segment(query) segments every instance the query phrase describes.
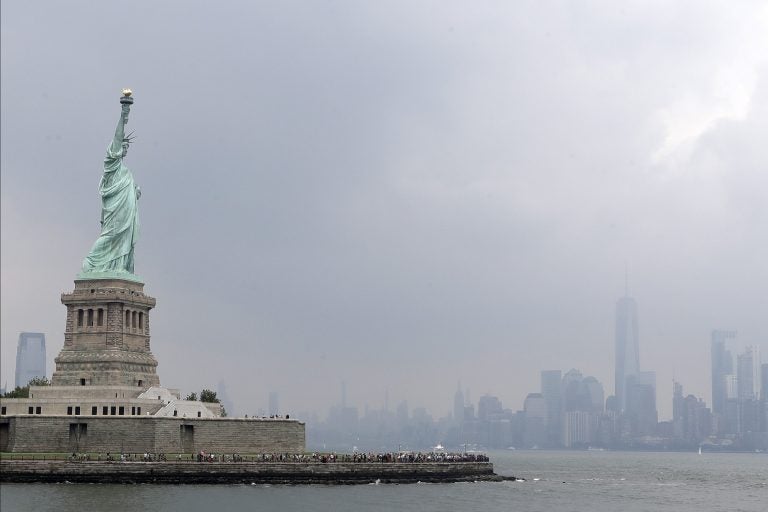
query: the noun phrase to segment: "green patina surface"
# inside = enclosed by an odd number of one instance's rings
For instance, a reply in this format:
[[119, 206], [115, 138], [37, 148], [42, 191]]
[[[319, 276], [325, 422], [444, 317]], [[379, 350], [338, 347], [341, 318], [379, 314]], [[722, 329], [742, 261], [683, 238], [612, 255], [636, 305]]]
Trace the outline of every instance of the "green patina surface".
[[134, 268], [134, 248], [139, 236], [138, 200], [141, 192], [134, 182], [131, 172], [123, 163], [128, 147], [124, 129], [130, 109], [130, 103], [121, 101], [122, 109], [114, 137], [107, 150], [99, 190], [102, 199], [101, 218], [101, 232], [83, 263], [80, 278], [97, 278], [94, 274], [105, 273], [120, 273], [120, 278], [138, 280], [133, 274]]

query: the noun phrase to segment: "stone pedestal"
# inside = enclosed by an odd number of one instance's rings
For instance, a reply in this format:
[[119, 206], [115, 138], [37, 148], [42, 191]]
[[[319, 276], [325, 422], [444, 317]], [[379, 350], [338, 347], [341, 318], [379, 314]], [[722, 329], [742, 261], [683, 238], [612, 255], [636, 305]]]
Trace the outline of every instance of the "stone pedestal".
[[67, 308], [67, 315], [64, 346], [55, 361], [57, 367], [51, 379], [54, 386], [134, 386], [142, 388], [160, 385], [159, 378], [156, 372], [157, 362], [150, 350], [150, 334], [149, 313], [157, 301], [143, 292], [144, 284], [134, 279], [106, 278], [77, 278], [73, 292], [62, 294], [61, 301]]

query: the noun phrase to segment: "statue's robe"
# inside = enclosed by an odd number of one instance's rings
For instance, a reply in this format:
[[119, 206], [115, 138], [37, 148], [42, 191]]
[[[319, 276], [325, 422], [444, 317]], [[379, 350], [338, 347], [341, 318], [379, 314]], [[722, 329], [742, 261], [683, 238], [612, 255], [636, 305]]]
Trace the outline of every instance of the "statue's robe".
[[123, 163], [123, 154], [122, 141], [115, 137], [107, 152], [104, 162], [104, 173], [100, 182], [99, 189], [102, 200], [101, 233], [83, 263], [83, 272], [127, 272], [132, 274], [134, 270], [134, 247], [139, 236], [138, 202], [137, 191], [131, 172]]

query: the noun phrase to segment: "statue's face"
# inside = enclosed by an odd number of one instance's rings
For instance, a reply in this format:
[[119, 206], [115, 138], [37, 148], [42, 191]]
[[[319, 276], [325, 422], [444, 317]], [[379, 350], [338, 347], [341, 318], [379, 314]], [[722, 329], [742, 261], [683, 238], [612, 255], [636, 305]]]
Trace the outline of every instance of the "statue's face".
[[123, 143], [122, 146], [122, 151], [123, 149], [122, 155], [124, 158], [127, 154], [129, 145], [127, 143]]

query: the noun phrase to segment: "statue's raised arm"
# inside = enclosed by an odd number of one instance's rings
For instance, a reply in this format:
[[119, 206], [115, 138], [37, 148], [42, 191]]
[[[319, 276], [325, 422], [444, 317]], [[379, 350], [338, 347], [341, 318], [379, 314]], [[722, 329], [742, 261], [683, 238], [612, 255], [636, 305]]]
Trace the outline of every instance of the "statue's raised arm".
[[133, 100], [130, 89], [124, 89], [121, 100], [121, 113], [113, 139], [108, 148], [99, 189], [102, 200], [101, 223], [101, 233], [83, 263], [81, 277], [95, 277], [106, 274], [133, 277], [134, 265], [134, 249], [139, 233], [138, 208], [138, 191], [130, 171], [123, 163], [131, 138], [125, 136], [125, 127]]
[[119, 119], [117, 125], [113, 139], [107, 151], [107, 158], [113, 160], [118, 159], [122, 159], [127, 153], [128, 146], [130, 142], [130, 137], [126, 139], [125, 132], [125, 125], [127, 124], [131, 106], [133, 102], [132, 93], [128, 88], [123, 90], [124, 96], [120, 99], [121, 107], [121, 114]]
[[124, 138], [125, 138], [125, 126], [130, 106], [126, 104], [122, 106], [122, 110], [113, 139], [108, 150], [108, 156], [114, 158], [122, 158]]

